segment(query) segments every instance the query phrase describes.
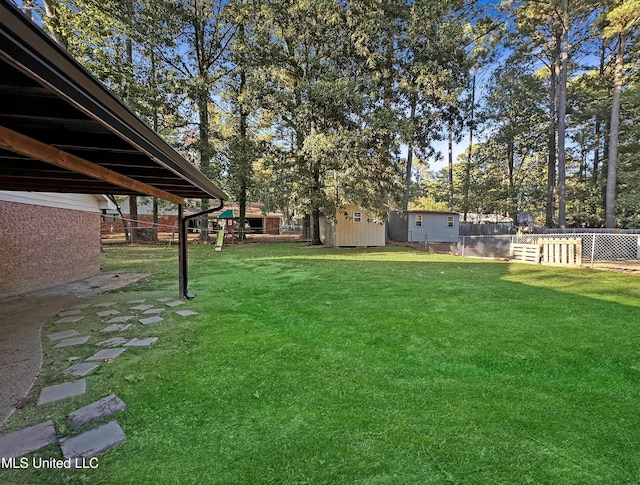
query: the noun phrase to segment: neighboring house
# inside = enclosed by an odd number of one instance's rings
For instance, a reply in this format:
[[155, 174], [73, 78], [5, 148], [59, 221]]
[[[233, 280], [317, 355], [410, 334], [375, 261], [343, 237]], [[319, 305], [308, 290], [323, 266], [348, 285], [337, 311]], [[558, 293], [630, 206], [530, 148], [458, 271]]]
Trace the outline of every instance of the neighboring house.
[[404, 242], [457, 242], [459, 237], [459, 214], [454, 212], [410, 210], [411, 211], [392, 211], [388, 217], [389, 237], [391, 240]]
[[385, 246], [385, 227], [384, 223], [378, 222], [363, 208], [353, 205], [344, 205], [337, 208], [335, 216], [335, 223], [324, 215], [320, 216], [320, 238], [323, 244], [327, 246], [342, 247], [378, 247]]
[[[280, 234], [280, 227], [282, 223], [283, 214], [275, 212], [264, 212], [264, 205], [256, 203], [248, 203], [245, 212], [245, 224], [247, 225], [248, 232], [260, 234]], [[235, 202], [226, 203], [224, 210], [219, 213], [214, 213], [210, 215], [210, 219], [225, 219], [225, 224], [218, 223], [221, 226], [229, 226], [229, 221], [237, 223], [239, 219], [239, 205]]]
[[[282, 213], [263, 213], [263, 204], [251, 203], [246, 206], [245, 222], [248, 226], [249, 232], [260, 234], [279, 234], [282, 217]], [[178, 231], [177, 206], [164, 204], [158, 208], [158, 222], [159, 232], [171, 232]], [[218, 218], [230, 221], [228, 231], [232, 231], [233, 222], [237, 223], [239, 216], [239, 205], [232, 202], [225, 205], [224, 209], [218, 213], [209, 214], [209, 231], [214, 231], [215, 223]], [[153, 227], [153, 208], [152, 203], [143, 203], [138, 199], [137, 211], [138, 226], [143, 228], [148, 227]], [[120, 214], [112, 213], [103, 215], [102, 232], [123, 232]], [[125, 218], [130, 220], [129, 197], [120, 202], [120, 208]], [[201, 219], [189, 219], [188, 230], [195, 232], [200, 232]], [[193, 208], [185, 210], [185, 214], [191, 214], [199, 211], [199, 209]], [[224, 218], [220, 216], [224, 213]], [[218, 223], [218, 225], [227, 225]]]
[[100, 269], [100, 223], [102, 211], [115, 208], [106, 197], [99, 195], [68, 194], [10, 191], [0, 191], [0, 275], [0, 295], [7, 296], [75, 280], [98, 273]]

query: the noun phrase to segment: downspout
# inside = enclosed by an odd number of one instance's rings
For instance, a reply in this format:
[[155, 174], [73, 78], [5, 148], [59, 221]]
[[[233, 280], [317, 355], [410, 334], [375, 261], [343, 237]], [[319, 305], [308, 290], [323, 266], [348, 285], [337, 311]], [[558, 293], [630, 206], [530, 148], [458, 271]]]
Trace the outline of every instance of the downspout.
[[[188, 216], [184, 216], [184, 208], [182, 204], [179, 204], [178, 213], [180, 221], [179, 236], [179, 275], [180, 297], [187, 299], [192, 299], [196, 296], [188, 293], [188, 255], [187, 232], [187, 221], [222, 209], [224, 205], [224, 200], [220, 198], [220, 205], [217, 207], [208, 209]], [[205, 226], [205, 231], [208, 230]]]

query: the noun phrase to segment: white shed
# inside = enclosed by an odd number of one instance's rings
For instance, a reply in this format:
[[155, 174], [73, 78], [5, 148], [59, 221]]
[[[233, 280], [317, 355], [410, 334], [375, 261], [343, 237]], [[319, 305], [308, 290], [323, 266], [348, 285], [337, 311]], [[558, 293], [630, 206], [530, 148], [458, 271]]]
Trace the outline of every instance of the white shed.
[[342, 247], [380, 247], [385, 246], [386, 241], [385, 234], [385, 227], [384, 223], [376, 221], [365, 209], [354, 205], [347, 204], [337, 208], [335, 216], [336, 222], [330, 221], [325, 215], [321, 215], [320, 220], [320, 238], [323, 244], [327, 246]]
[[411, 242], [457, 242], [459, 237], [459, 214], [454, 212], [429, 211], [417, 210], [411, 210], [409, 211], [392, 211], [389, 216], [389, 238], [396, 241]]

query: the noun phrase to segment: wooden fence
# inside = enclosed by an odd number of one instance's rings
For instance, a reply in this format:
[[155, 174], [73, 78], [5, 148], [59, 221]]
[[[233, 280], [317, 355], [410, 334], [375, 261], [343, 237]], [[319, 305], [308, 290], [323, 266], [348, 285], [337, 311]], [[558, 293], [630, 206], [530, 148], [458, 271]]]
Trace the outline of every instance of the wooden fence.
[[582, 263], [582, 239], [541, 239], [535, 243], [511, 243], [510, 248], [510, 259], [522, 262], [537, 264], [560, 265], [580, 266]]
[[553, 265], [575, 265], [580, 266], [582, 263], [582, 238], [576, 238], [574, 239], [540, 239], [539, 242], [542, 248], [542, 254], [541, 263]]
[[536, 264], [540, 263], [540, 244], [535, 244], [513, 243], [510, 246], [510, 258], [517, 261]]

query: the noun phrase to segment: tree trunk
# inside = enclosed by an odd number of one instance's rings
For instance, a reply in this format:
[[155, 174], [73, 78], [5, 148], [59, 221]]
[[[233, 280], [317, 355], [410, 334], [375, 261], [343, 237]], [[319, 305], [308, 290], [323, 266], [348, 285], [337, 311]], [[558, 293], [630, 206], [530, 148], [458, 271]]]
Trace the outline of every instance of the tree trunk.
[[558, 82], [558, 99], [557, 103], [558, 109], [558, 208], [558, 224], [560, 228], [566, 228], [566, 152], [565, 148], [566, 122], [567, 81], [568, 77], [569, 39], [568, 31], [569, 27], [568, 5], [567, 4], [568, 0], [563, 0], [563, 14], [562, 47], [560, 69], [560, 76]]
[[560, 38], [556, 36], [553, 52], [552, 60], [550, 69], [549, 110], [548, 152], [547, 175], [547, 188], [545, 218], [545, 227], [554, 227], [556, 172], [556, 155], [557, 151], [556, 138], [557, 129], [556, 116], [557, 87], [558, 81], [557, 75], [559, 70], [560, 54]]
[[624, 57], [624, 45], [627, 37], [623, 33], [618, 36], [619, 43], [616, 58], [611, 114], [607, 173], [606, 196], [605, 223], [607, 228], [616, 228], [616, 193], [617, 157], [619, 128], [620, 106], [623, 81]]
[[[319, 220], [320, 214], [320, 210], [316, 200], [312, 201], [311, 222], [311, 245], [320, 245], [322, 244], [320, 236], [320, 224]], [[318, 169], [313, 169], [313, 186], [314, 194], [318, 194], [320, 190], [320, 173]]]
[[[159, 203], [157, 197], [153, 197], [153, 227], [155, 228], [155, 232], [154, 241], [157, 242], [158, 240], [158, 233], [160, 232], [159, 223]], [[153, 120], [152, 120], [154, 132], [159, 133], [159, 116], [158, 107], [157, 103], [153, 103]], [[156, 76], [156, 72], [155, 57], [151, 51], [149, 56], [151, 61], [152, 74], [151, 79], [153, 90], [157, 89]]]
[[515, 225], [518, 225], [517, 203], [515, 191], [515, 164], [514, 141], [512, 137], [508, 141], [507, 151], [508, 163], [508, 201], [509, 205], [508, 209], [509, 215]]
[[238, 240], [242, 242], [246, 239], [246, 230], [247, 232], [246, 223], [246, 211], [247, 203], [246, 188], [240, 191], [238, 198], [239, 210], [239, 229]]
[[417, 100], [415, 96], [412, 96], [411, 102], [410, 123], [410, 129], [411, 131], [409, 135], [408, 146], [405, 181], [403, 205], [403, 210], [407, 212], [409, 203], [412, 174], [412, 165], [414, 145], [414, 136], [415, 130], [414, 125], [415, 121]]
[[476, 80], [475, 71], [472, 80], [472, 90], [471, 105], [469, 125], [469, 140], [467, 158], [465, 166], [465, 172], [463, 184], [463, 221], [467, 222], [469, 207], [470, 175], [471, 177], [472, 150], [473, 146], [474, 124], [475, 102]]
[[[199, 122], [199, 142], [200, 168], [205, 175], [209, 176], [209, 168], [211, 156], [210, 153], [209, 128], [209, 115], [208, 108], [209, 98], [207, 94], [200, 92], [198, 98]], [[207, 241], [208, 237], [208, 215], [203, 215], [200, 219], [200, 241]], [[207, 199], [202, 199], [200, 204], [203, 211], [209, 208], [209, 203]]]
[[153, 239], [155, 243], [156, 242], [158, 241], [158, 233], [160, 232], [159, 223], [159, 210], [158, 199], [157, 197], [153, 197], [153, 226], [155, 230]]
[[131, 232], [130, 242], [132, 243], [138, 241], [138, 219], [137, 196], [129, 196], [129, 205], [130, 209], [129, 212]]
[[[592, 177], [592, 187], [598, 187], [600, 163], [600, 151], [601, 129], [601, 120], [598, 114], [596, 112], [595, 124], [594, 143]], [[605, 75], [605, 67], [606, 45], [604, 38], [602, 36], [601, 41], [600, 57], [599, 70], [599, 74], [601, 78]]]
[[[247, 132], [248, 124], [247, 120], [248, 116], [244, 108], [242, 101], [238, 101], [239, 113], [239, 146], [240, 178], [238, 199], [239, 205], [239, 240], [243, 242], [246, 238], [246, 232], [245, 225], [249, 169], [248, 163], [249, 163], [247, 151], [248, 147]], [[245, 90], [246, 80], [246, 74], [242, 66], [240, 69], [240, 82], [238, 92], [241, 96]], [[244, 25], [239, 29], [244, 38]]]
[[58, 0], [44, 0], [43, 4], [45, 12], [45, 16], [49, 19], [48, 23], [50, 26], [47, 30], [55, 42], [66, 49], [70, 48], [65, 39], [59, 32], [61, 29], [59, 16], [57, 11], [59, 4]]
[[449, 121], [448, 130], [448, 195], [448, 210], [451, 211], [453, 210], [453, 198], [454, 194], [453, 179], [453, 125], [452, 121]]

